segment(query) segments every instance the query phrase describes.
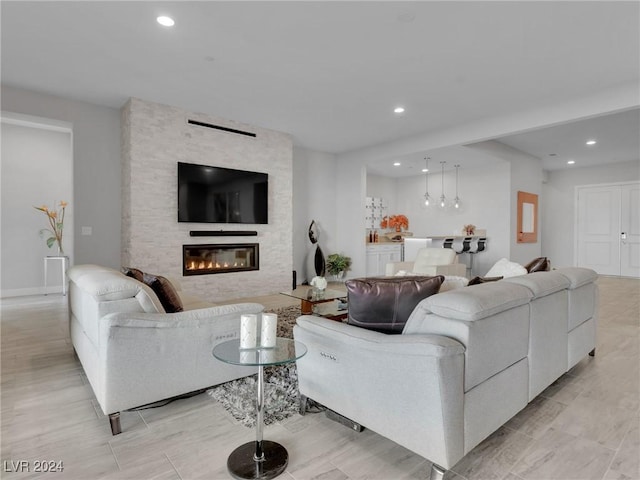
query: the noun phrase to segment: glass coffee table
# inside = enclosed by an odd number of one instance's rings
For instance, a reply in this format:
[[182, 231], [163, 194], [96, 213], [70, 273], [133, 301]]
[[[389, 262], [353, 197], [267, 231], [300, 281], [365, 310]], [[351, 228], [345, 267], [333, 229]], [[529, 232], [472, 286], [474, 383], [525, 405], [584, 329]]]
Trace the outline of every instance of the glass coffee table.
[[215, 346], [212, 351], [213, 356], [219, 360], [228, 364], [248, 366], [258, 366], [258, 374], [256, 408], [256, 441], [244, 444], [235, 449], [228, 458], [227, 467], [230, 474], [237, 479], [271, 479], [279, 475], [286, 469], [288, 462], [288, 453], [284, 446], [272, 441], [263, 441], [264, 393], [264, 366], [282, 365], [293, 362], [305, 355], [307, 351], [306, 346], [300, 342], [284, 338], [276, 338], [276, 347], [270, 348], [240, 349], [240, 340], [236, 339], [221, 343]]
[[[307, 285], [299, 285], [296, 289], [280, 292], [283, 295], [299, 299], [301, 302], [301, 314], [306, 315], [315, 314], [335, 320], [342, 320], [348, 317], [348, 311], [346, 308], [346, 299], [347, 295], [346, 291], [337, 290], [328, 288], [324, 290], [318, 290], [311, 286]], [[336, 300], [344, 300], [345, 308], [341, 309], [334, 305]], [[332, 305], [326, 305], [331, 301]]]

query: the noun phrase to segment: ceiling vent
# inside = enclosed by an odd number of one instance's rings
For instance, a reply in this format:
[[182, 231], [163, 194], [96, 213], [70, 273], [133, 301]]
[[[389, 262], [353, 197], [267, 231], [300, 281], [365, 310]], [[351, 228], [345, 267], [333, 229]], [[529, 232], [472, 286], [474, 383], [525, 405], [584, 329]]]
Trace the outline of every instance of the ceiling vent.
[[188, 124], [207, 128], [214, 129], [236, 134], [243, 135], [251, 137], [257, 137], [255, 133], [245, 131], [208, 123], [190, 119], [188, 119]]

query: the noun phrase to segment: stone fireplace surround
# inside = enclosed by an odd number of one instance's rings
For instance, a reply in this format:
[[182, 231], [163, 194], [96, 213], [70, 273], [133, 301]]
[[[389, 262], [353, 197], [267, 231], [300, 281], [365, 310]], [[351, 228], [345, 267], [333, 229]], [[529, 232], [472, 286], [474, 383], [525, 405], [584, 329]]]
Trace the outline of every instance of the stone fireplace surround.
[[[134, 267], [153, 273], [180, 278], [184, 288], [212, 302], [244, 297], [265, 295], [289, 289], [293, 267], [292, 216], [292, 140], [286, 134], [133, 98], [122, 109], [122, 265]], [[184, 162], [264, 172], [269, 174], [269, 225], [241, 225], [177, 223], [177, 162]], [[221, 244], [241, 244], [246, 237], [230, 235], [222, 237], [214, 231], [255, 231], [260, 253], [259, 270], [227, 272], [215, 275], [183, 275], [183, 245], [210, 243]], [[239, 130], [254, 132], [255, 137], [189, 124], [190, 119]], [[191, 239], [190, 232], [194, 230], [211, 230], [213, 239], [203, 236]]]

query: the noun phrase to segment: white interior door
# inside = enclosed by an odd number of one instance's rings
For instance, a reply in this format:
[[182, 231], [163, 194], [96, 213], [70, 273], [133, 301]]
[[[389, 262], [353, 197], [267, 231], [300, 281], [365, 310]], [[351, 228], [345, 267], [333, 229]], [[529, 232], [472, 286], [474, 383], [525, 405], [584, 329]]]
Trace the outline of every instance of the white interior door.
[[577, 265], [593, 269], [600, 274], [607, 275], [640, 277], [640, 184], [630, 184], [626, 185], [608, 185], [578, 188], [577, 235]]
[[609, 275], [620, 275], [620, 188], [616, 186], [603, 186], [601, 187], [581, 187], [578, 191], [578, 266], [591, 268], [600, 274]]
[[640, 277], [640, 184], [633, 185], [625, 185], [621, 187], [621, 265], [620, 276]]

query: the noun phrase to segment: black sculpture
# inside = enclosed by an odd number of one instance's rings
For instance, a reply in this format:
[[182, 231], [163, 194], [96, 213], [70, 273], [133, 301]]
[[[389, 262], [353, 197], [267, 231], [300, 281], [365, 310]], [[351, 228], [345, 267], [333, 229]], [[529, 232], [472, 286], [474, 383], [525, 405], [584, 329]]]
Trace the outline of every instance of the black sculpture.
[[319, 233], [316, 225], [313, 219], [308, 230], [308, 235], [312, 245], [316, 245], [315, 253], [313, 255], [313, 267], [315, 271], [316, 276], [324, 277], [326, 268], [324, 255], [318, 243], [319, 239]]

